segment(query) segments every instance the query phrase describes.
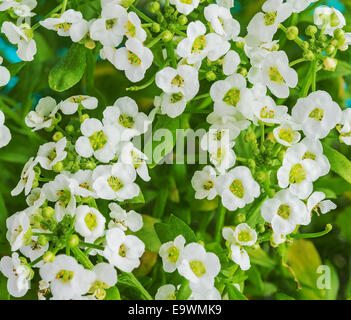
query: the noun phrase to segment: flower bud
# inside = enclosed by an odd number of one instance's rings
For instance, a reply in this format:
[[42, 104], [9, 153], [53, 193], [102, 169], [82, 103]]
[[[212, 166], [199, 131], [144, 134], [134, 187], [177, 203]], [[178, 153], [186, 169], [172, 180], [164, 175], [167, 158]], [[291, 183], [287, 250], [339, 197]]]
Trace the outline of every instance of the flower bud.
[[256, 229], [258, 233], [262, 233], [265, 232], [265, 228], [264, 224], [257, 224], [256, 227]]
[[241, 223], [244, 223], [246, 220], [246, 215], [242, 213], [240, 213], [236, 215], [234, 219], [234, 223], [237, 225]]
[[156, 23], [153, 23], [152, 26], [152, 28], [151, 28], [153, 32], [157, 33], [160, 32], [160, 24]]
[[167, 16], [171, 15], [174, 11], [174, 8], [171, 6], [169, 6], [165, 8], [165, 15]]
[[282, 162], [285, 156], [286, 150], [281, 150], [278, 154], [278, 160]]
[[70, 134], [74, 133], [75, 131], [75, 129], [73, 125], [68, 125], [65, 127], [65, 131], [66, 131]]
[[286, 35], [289, 40], [294, 40], [298, 37], [299, 31], [297, 27], [296, 26], [292, 26], [287, 29]]
[[76, 234], [72, 234], [69, 238], [68, 241], [68, 245], [72, 248], [78, 246], [79, 242], [79, 238]]
[[256, 163], [254, 159], [249, 159], [248, 162], [248, 167], [251, 169], [255, 169], [256, 165]]
[[303, 56], [306, 60], [310, 61], [314, 60], [315, 56], [313, 52], [309, 50], [307, 51], [303, 54]]
[[43, 209], [43, 213], [44, 217], [49, 218], [50, 218], [54, 215], [55, 211], [52, 207], [48, 206]]
[[37, 240], [38, 242], [41, 246], [45, 246], [48, 242], [48, 240], [46, 236], [42, 235], [40, 235]]
[[308, 36], [312, 36], [317, 33], [318, 30], [316, 26], [314, 25], [309, 25], [305, 30], [305, 34]]
[[344, 38], [345, 32], [341, 29], [339, 28], [335, 30], [334, 33], [334, 37], [337, 39]]
[[149, 8], [150, 12], [155, 13], [160, 10], [160, 4], [158, 2], [154, 1], [149, 4]]
[[96, 163], [92, 161], [90, 161], [85, 164], [85, 169], [90, 170], [94, 170], [96, 167]]
[[58, 173], [64, 170], [64, 167], [63, 162], [59, 161], [61, 162], [58, 162], [52, 167], [53, 171]]
[[255, 141], [256, 143], [256, 136], [254, 132], [252, 131], [250, 131], [246, 133], [244, 138], [246, 142], [251, 142]]
[[43, 259], [43, 261], [46, 263], [52, 262], [54, 260], [55, 256], [55, 254], [53, 252], [49, 251], [48, 251], [44, 254]]
[[260, 183], [262, 183], [267, 179], [267, 175], [265, 171], [258, 171], [255, 176], [257, 181]]
[[332, 45], [328, 45], [325, 50], [325, 51], [328, 55], [332, 55], [335, 51], [335, 47]]
[[248, 73], [246, 68], [244, 67], [239, 67], [237, 71], [237, 73], [241, 74], [243, 77], [246, 77]]
[[181, 15], [178, 17], [178, 21], [180, 25], [186, 25], [188, 21], [188, 19], [185, 15]]
[[80, 122], [82, 123], [87, 119], [89, 119], [89, 115], [87, 114], [82, 114], [80, 117]]
[[170, 30], [166, 30], [163, 32], [162, 39], [164, 42], [168, 42], [172, 40], [173, 39], [173, 35], [172, 32], [168, 31]]
[[210, 71], [206, 73], [206, 79], [209, 81], [215, 81], [217, 77], [215, 73], [212, 71]]
[[88, 39], [84, 44], [87, 49], [91, 50], [95, 49], [96, 45], [95, 41], [91, 40], [93, 39]]
[[133, 4], [135, 0], [121, 0], [120, 5], [126, 8], [128, 8]]
[[337, 60], [333, 58], [328, 57], [324, 59], [323, 64], [323, 69], [329, 71], [334, 71], [336, 68], [337, 64]]
[[57, 142], [63, 138], [64, 136], [62, 132], [57, 131], [57, 132], [54, 133], [53, 138], [52, 138], [54, 142]]

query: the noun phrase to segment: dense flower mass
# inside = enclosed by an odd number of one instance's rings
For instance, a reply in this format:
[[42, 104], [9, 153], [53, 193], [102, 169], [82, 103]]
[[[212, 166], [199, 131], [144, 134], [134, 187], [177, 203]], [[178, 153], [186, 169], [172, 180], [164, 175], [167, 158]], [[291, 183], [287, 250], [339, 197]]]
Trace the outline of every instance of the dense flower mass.
[[[246, 26], [240, 24], [231, 10], [234, 0], [181, 0], [151, 1], [147, 13], [137, 7], [133, 0], [102, 0], [87, 13], [79, 10], [78, 1], [65, 1], [36, 24], [18, 23], [9, 17], [26, 18], [35, 16], [37, 0], [0, 1], [0, 11], [8, 12], [8, 21], [2, 22], [1, 31], [11, 44], [17, 46], [17, 55], [22, 61], [34, 63], [37, 56], [36, 29], [41, 27], [73, 43], [71, 49], [94, 53], [134, 85], [126, 90], [133, 92], [154, 86], [153, 109], [148, 114], [140, 103], [127, 95], [103, 99], [98, 90], [68, 93], [66, 83], [77, 74], [55, 80], [61, 73], [74, 65], [74, 61], [50, 74], [50, 87], [61, 93], [59, 101], [49, 96], [40, 96], [23, 120], [32, 133], [51, 138], [40, 145], [36, 154], [27, 161], [11, 195], [25, 194], [28, 207], [8, 217], [6, 238], [13, 253], [0, 259], [0, 270], [7, 278], [8, 292], [15, 297], [22, 297], [34, 287], [40, 299], [120, 299], [124, 294], [119, 287], [130, 287], [144, 299], [229, 299], [244, 298], [244, 284], [247, 277], [256, 279], [257, 267], [247, 273], [258, 258], [255, 252], [264, 253], [262, 248], [276, 247], [285, 267], [285, 250], [298, 238], [308, 237], [299, 228], [310, 224], [314, 217], [336, 209], [328, 194], [315, 188], [316, 181], [331, 171], [330, 158], [325, 155], [325, 138], [335, 136], [344, 144], [351, 145], [351, 111], [342, 107], [331, 95], [318, 86], [317, 72], [335, 72], [338, 51], [346, 51], [351, 43], [350, 33], [345, 32], [346, 20], [338, 9], [315, 5], [317, 0], [267, 0]], [[154, 186], [152, 169], [173, 150], [177, 139], [174, 135], [177, 129], [191, 128], [191, 114], [198, 120], [202, 113], [207, 116], [193, 126], [205, 128], [198, 144], [208, 160], [204, 166], [192, 171], [192, 177], [183, 179], [181, 184], [192, 184], [193, 192], [188, 198], [195, 198], [199, 206], [214, 206], [213, 216], [201, 217], [196, 233], [187, 224], [186, 212], [174, 210], [167, 221], [163, 216], [167, 200], [181, 202], [175, 186], [161, 196], [147, 191], [148, 186]], [[171, 137], [162, 153], [154, 146], [142, 148], [139, 141], [146, 140], [146, 147], [153, 127], [170, 130]], [[314, 8], [314, 24], [308, 26], [302, 38], [296, 25], [298, 14]], [[0, 149], [10, 143], [11, 133], [4, 121], [7, 109], [0, 113]], [[8, 85], [14, 69], [0, 65], [0, 86]], [[155, 277], [162, 272], [162, 284], [155, 289], [142, 276], [151, 272]], [[294, 62], [283, 48], [288, 39], [299, 51], [299, 55]], [[155, 201], [152, 218], [141, 207], [147, 197]], [[214, 215], [215, 232], [205, 233]], [[34, 279], [40, 279], [39, 285], [33, 285]], [[330, 225], [320, 235], [329, 233]], [[84, 78], [84, 89], [90, 79]], [[180, 182], [169, 179], [173, 186]]]

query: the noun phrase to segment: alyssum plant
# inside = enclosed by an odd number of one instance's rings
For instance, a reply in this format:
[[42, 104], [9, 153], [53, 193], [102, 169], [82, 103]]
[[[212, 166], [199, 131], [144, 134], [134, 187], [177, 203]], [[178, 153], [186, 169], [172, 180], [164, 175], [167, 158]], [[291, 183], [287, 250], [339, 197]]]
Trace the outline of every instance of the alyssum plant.
[[[46, 28], [62, 37], [69, 37], [74, 43], [61, 64], [50, 74], [49, 83], [52, 89], [63, 92], [79, 80], [71, 71], [82, 50], [97, 50], [102, 59], [106, 59], [132, 82], [142, 81], [151, 65], [157, 70], [140, 85], [129, 87], [130, 91], [145, 90], [155, 83], [160, 90], [154, 101], [155, 109], [148, 115], [139, 111], [137, 103], [128, 96], [118, 97], [113, 106], [104, 106], [98, 120], [88, 115], [100, 105], [98, 99], [81, 93], [58, 102], [50, 96], [42, 98], [25, 119], [26, 125], [36, 131], [52, 132], [52, 140], [41, 145], [36, 155], [29, 159], [24, 167], [18, 184], [12, 191], [13, 197], [23, 192], [27, 197], [27, 208], [8, 217], [6, 235], [13, 253], [0, 259], [0, 270], [8, 278], [7, 291], [14, 297], [23, 297], [31, 287], [37, 290], [39, 299], [120, 299], [120, 285], [131, 287], [142, 299], [244, 299], [245, 271], [250, 269], [250, 253], [267, 244], [282, 251], [296, 239], [325, 235], [332, 229], [328, 224], [325, 230], [308, 235], [300, 233], [299, 228], [310, 223], [312, 218], [336, 208], [323, 192], [313, 190], [313, 183], [330, 171], [329, 155], [333, 150], [319, 141], [334, 131], [339, 133], [340, 143], [351, 144], [351, 109], [342, 110], [327, 92], [318, 90], [316, 78], [320, 70], [334, 71], [338, 63], [338, 52], [347, 50], [351, 40], [351, 34], [344, 32], [345, 20], [341, 12], [333, 8], [311, 4], [317, 0], [267, 0], [246, 26], [241, 26], [229, 10], [234, 6], [234, 0], [167, 0], [163, 3], [152, 0], [149, 4], [149, 15], [137, 8], [138, 0], [102, 0], [94, 19], [87, 21], [80, 9], [81, 1], [65, 0], [33, 26], [23, 22], [35, 12], [37, 0], [2, 0], [0, 10], [7, 12], [7, 21], [2, 22], [1, 31], [10, 43], [18, 47], [17, 54], [20, 59], [35, 63], [36, 43], [33, 37], [38, 28]], [[138, 184], [139, 179], [150, 181], [146, 155], [134, 145], [135, 137], [144, 135], [160, 114], [173, 118], [180, 117], [185, 113], [192, 115], [207, 114], [208, 132], [201, 140], [201, 148], [208, 151], [210, 163], [194, 174], [191, 181], [197, 199], [219, 199], [211, 245], [196, 237], [191, 228], [175, 216], [154, 226], [162, 243], [158, 251], [163, 263], [164, 283], [153, 297], [144, 287], [141, 280], [131, 272], [141, 264], [145, 250], [145, 242], [132, 233], [143, 229], [143, 217], [126, 206], [143, 198], [143, 193]], [[314, 24], [301, 31], [295, 26], [300, 13], [314, 8]], [[300, 57], [290, 63], [287, 53], [279, 47], [288, 40], [295, 42], [300, 51]], [[7, 146], [12, 134], [4, 124], [5, 116], [0, 111], [0, 147]], [[0, 85], [5, 86], [11, 78], [9, 69], [0, 66]], [[232, 226], [225, 226], [225, 214], [240, 210]], [[300, 80], [294, 68], [302, 64], [306, 66]], [[176, 281], [166, 282], [169, 273], [176, 273]]]

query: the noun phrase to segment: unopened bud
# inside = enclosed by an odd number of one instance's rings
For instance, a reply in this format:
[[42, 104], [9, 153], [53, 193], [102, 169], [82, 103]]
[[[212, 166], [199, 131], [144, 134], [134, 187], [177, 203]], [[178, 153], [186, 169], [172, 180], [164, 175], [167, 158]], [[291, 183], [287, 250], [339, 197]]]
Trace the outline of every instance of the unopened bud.
[[298, 37], [299, 31], [297, 27], [296, 26], [292, 26], [287, 29], [286, 35], [289, 40], [294, 40]]
[[57, 142], [63, 138], [64, 136], [62, 132], [57, 131], [53, 136], [53, 141], [56, 142]]
[[206, 79], [209, 81], [215, 81], [217, 77], [215, 73], [212, 71], [210, 71], [206, 73]]
[[336, 68], [337, 64], [337, 60], [333, 58], [328, 57], [324, 59], [323, 64], [323, 69], [329, 71], [334, 71]]

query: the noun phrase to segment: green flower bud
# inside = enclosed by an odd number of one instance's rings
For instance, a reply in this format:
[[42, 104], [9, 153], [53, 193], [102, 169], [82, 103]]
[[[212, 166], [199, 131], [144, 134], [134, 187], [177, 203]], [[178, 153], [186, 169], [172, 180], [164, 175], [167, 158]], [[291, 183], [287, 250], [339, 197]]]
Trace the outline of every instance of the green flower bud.
[[257, 181], [260, 183], [263, 183], [267, 178], [267, 174], [266, 172], [261, 170], [262, 171], [257, 171], [255, 176]]
[[215, 81], [217, 77], [215, 73], [212, 71], [210, 71], [206, 73], [206, 79], [209, 81]]
[[173, 33], [174, 33], [177, 27], [176, 25], [172, 23], [173, 24], [169, 24], [168, 27], [168, 29]]
[[80, 117], [80, 122], [82, 123], [87, 119], [89, 119], [89, 115], [87, 114], [82, 114]]
[[258, 233], [262, 233], [265, 232], [265, 228], [264, 224], [258, 224], [257, 226], [256, 224], [256, 229]]
[[43, 213], [44, 217], [49, 218], [53, 217], [53, 216], [55, 212], [55, 211], [52, 207], [48, 206], [43, 209]]
[[38, 242], [41, 246], [45, 246], [48, 242], [48, 240], [46, 236], [42, 235], [38, 236], [37, 240]]
[[323, 69], [327, 71], [334, 71], [336, 68], [338, 61], [335, 59], [328, 57], [324, 59], [323, 64]]
[[55, 256], [55, 254], [53, 252], [49, 251], [48, 251], [44, 254], [43, 259], [43, 261], [46, 263], [52, 262], [54, 260]]
[[318, 37], [321, 42], [325, 42], [329, 39], [328, 38], [326, 35], [322, 34]]
[[68, 241], [68, 245], [72, 248], [78, 246], [79, 242], [79, 238], [76, 234], [72, 234], [69, 238]]
[[336, 48], [332, 45], [328, 45], [325, 50], [325, 51], [328, 55], [332, 55], [335, 51]]
[[135, 0], [122, 0], [120, 4], [122, 6], [126, 8], [128, 8], [133, 4]]
[[91, 50], [95, 49], [96, 45], [95, 41], [91, 39], [87, 39], [89, 40], [86, 40], [84, 44], [87, 49]]
[[178, 17], [178, 21], [180, 25], [186, 25], [188, 21], [188, 20], [187, 16], [183, 15], [181, 15]]
[[337, 27], [340, 23], [340, 21], [336, 13], [334, 11], [330, 16], [330, 26], [333, 27]]
[[244, 138], [246, 142], [251, 142], [255, 141], [256, 143], [256, 136], [254, 132], [252, 131], [250, 131], [246, 133]]
[[341, 37], [343, 38], [338, 39], [337, 43], [337, 47], [339, 48], [343, 48], [346, 42], [346, 38], [345, 37]]
[[339, 28], [335, 30], [334, 33], [334, 37], [337, 39], [344, 38], [345, 32], [341, 29]]
[[167, 16], [171, 15], [174, 11], [174, 8], [171, 6], [169, 6], [165, 8], [165, 15]]
[[292, 26], [287, 29], [286, 35], [289, 40], [294, 40], [298, 37], [299, 31], [299, 30], [296, 26]]
[[315, 59], [315, 56], [313, 52], [309, 50], [307, 51], [303, 54], [303, 56], [306, 60], [311, 61]]
[[58, 173], [64, 170], [64, 167], [63, 162], [59, 161], [61, 162], [58, 162], [52, 167], [53, 171]]
[[286, 151], [287, 150], [281, 150], [278, 154], [278, 160], [282, 162], [284, 158]]
[[152, 26], [152, 28], [151, 28], [153, 32], [157, 33], [160, 32], [160, 28], [161, 30], [160, 25], [161, 24], [155, 23], [153, 23]]
[[251, 169], [255, 169], [256, 165], [256, 163], [254, 159], [249, 159], [248, 162], [248, 167]]
[[237, 73], [241, 74], [243, 77], [246, 77], [248, 73], [247, 69], [244, 67], [240, 66], [237, 71]]
[[303, 41], [302, 45], [305, 50], [307, 50], [309, 47], [309, 43], [307, 41]]
[[171, 31], [167, 30], [166, 30], [163, 32], [162, 39], [164, 42], [168, 42], [172, 40], [173, 38], [173, 33]]
[[316, 34], [318, 30], [316, 26], [314, 25], [309, 25], [305, 30], [305, 34], [308, 36], [312, 36]]
[[75, 132], [75, 129], [73, 125], [68, 125], [65, 127], [65, 131], [67, 131], [67, 133], [71, 134]]
[[58, 132], [55, 132], [52, 138], [54, 142], [57, 142], [63, 138], [64, 136], [62, 132], [56, 131]]
[[94, 170], [96, 167], [96, 163], [92, 161], [90, 161], [85, 164], [85, 169], [90, 170]]
[[234, 223], [237, 225], [241, 223], [244, 223], [246, 220], [246, 215], [242, 213], [240, 213], [236, 215], [234, 219]]
[[158, 2], [154, 1], [149, 4], [149, 8], [150, 12], [155, 13], [160, 10], [160, 4]]

